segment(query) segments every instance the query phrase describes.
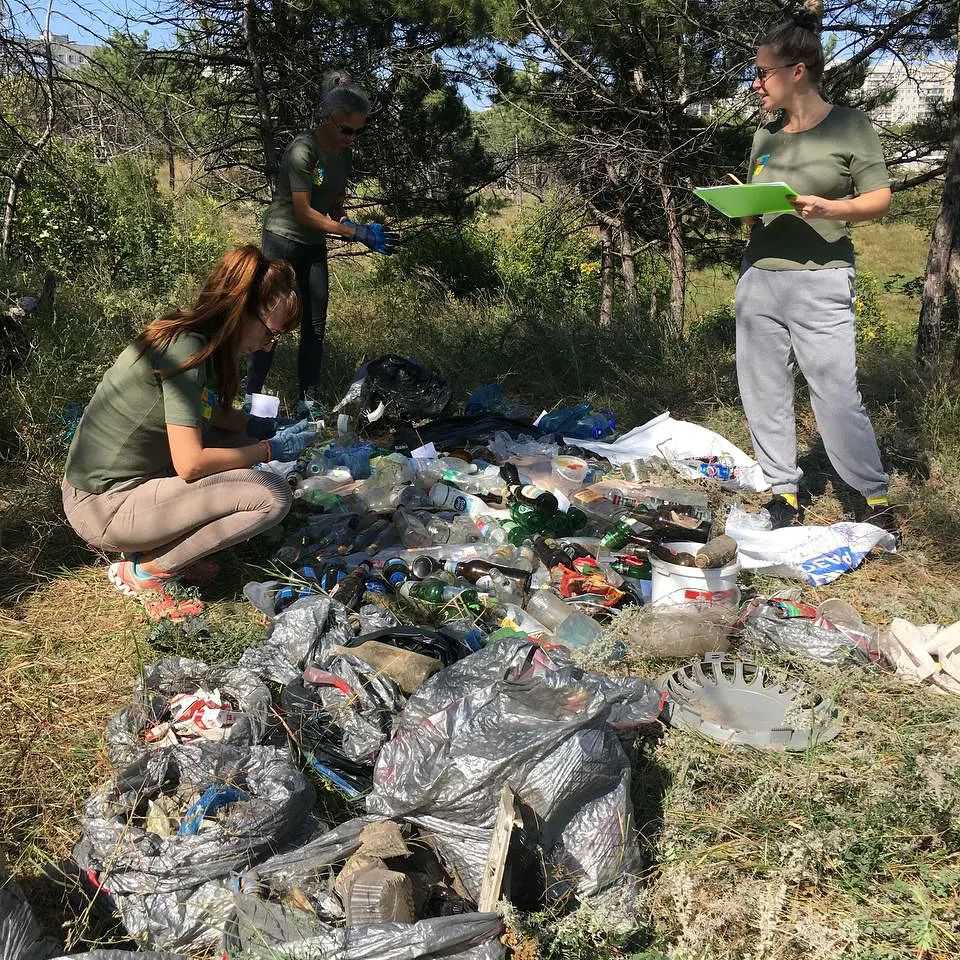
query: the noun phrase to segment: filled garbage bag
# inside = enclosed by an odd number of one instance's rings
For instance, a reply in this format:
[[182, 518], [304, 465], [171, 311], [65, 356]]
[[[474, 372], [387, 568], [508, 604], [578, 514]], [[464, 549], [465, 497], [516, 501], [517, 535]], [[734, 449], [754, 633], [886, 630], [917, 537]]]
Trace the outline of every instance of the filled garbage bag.
[[503, 930], [503, 923], [495, 913], [476, 913], [430, 918], [413, 923], [397, 922], [335, 928], [305, 911], [239, 894], [235, 898], [235, 909], [226, 927], [223, 953], [227, 957], [304, 960], [321, 957], [335, 957], [339, 960], [429, 960], [440, 957], [461, 960], [500, 960], [505, 954], [499, 938]]
[[55, 939], [45, 935], [21, 889], [4, 870], [0, 867], [0, 960], [47, 960], [60, 952], [62, 945]]
[[[262, 743], [267, 733], [271, 700], [270, 691], [253, 672], [238, 667], [212, 666], [182, 657], [170, 657], [145, 667], [136, 684], [131, 704], [117, 713], [108, 721], [105, 735], [107, 754], [116, 770], [128, 766], [152, 749], [145, 739], [153, 736], [157, 744], [163, 744], [164, 727], [169, 726], [171, 701], [176, 695], [193, 693], [198, 690], [219, 691], [223, 700], [229, 703], [228, 717], [222, 719], [222, 737], [216, 741], [236, 746], [250, 746]], [[202, 729], [204, 719], [200, 716], [196, 725]], [[167, 736], [178, 736], [167, 730]]]
[[453, 394], [448, 381], [439, 374], [426, 368], [416, 360], [388, 354], [364, 364], [357, 372], [347, 393], [337, 406], [335, 412], [355, 404], [362, 421], [410, 424], [440, 416], [449, 404]]
[[502, 785], [509, 785], [526, 814], [528, 840], [540, 847], [545, 896], [552, 901], [574, 893], [584, 897], [600, 891], [639, 866], [630, 795], [631, 766], [618, 734], [655, 721], [663, 704], [660, 691], [640, 679], [610, 680], [582, 670], [560, 655], [548, 655], [535, 645], [515, 638], [496, 643], [436, 675], [407, 703], [393, 737], [380, 752], [367, 805], [369, 813], [412, 821], [433, 841], [446, 866], [475, 901], [478, 896]]
[[305, 598], [293, 604], [272, 622], [263, 644], [247, 649], [239, 660], [239, 666], [280, 684], [287, 684], [299, 678], [305, 666], [313, 662], [321, 662], [330, 652], [332, 646], [349, 644], [354, 635], [349, 623], [349, 613], [342, 604], [325, 596], [318, 595]]
[[405, 698], [397, 684], [370, 664], [352, 656], [338, 655], [325, 659], [321, 667], [308, 668], [304, 676], [286, 685], [281, 693], [281, 703], [289, 733], [316, 772], [350, 797], [356, 797], [368, 791], [372, 783], [372, 773], [377, 754], [390, 735], [394, 715], [402, 708]]
[[83, 837], [73, 854], [79, 866], [95, 877], [105, 895], [110, 896], [130, 935], [145, 945], [165, 949], [188, 949], [216, 945], [231, 901], [225, 883], [230, 872], [241, 871], [280, 850], [304, 822], [315, 798], [311, 785], [280, 751], [271, 747], [240, 748], [224, 745], [194, 744], [146, 755], [95, 792], [88, 800], [81, 821]]

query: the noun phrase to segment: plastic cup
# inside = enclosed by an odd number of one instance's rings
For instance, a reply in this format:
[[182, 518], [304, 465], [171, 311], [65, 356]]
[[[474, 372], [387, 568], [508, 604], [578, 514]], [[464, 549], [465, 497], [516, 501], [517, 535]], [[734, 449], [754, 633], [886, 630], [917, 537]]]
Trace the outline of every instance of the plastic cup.
[[265, 394], [255, 393], [251, 395], [251, 408], [250, 412], [252, 416], [270, 418], [274, 418], [279, 414], [280, 397]]

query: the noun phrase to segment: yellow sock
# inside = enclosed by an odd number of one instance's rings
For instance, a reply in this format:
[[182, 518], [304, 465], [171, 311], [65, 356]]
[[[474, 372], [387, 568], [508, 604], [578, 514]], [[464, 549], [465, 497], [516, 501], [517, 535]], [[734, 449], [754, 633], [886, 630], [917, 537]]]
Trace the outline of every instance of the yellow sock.
[[866, 502], [870, 507], [887, 506], [889, 505], [889, 499], [887, 495], [879, 495], [881, 496], [869, 497], [866, 498]]
[[795, 493], [781, 493], [780, 496], [791, 505], [795, 510], [798, 509], [798, 495]]

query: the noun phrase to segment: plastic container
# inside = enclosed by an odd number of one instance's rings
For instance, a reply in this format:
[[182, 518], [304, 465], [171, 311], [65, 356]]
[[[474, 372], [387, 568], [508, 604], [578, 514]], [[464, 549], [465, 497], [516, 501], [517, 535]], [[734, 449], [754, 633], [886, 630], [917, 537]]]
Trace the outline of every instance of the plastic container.
[[[737, 583], [740, 567], [739, 560], [720, 569], [701, 569], [667, 562], [651, 554], [650, 560], [653, 573], [652, 580], [652, 605], [659, 606], [693, 603], [710, 603], [734, 607], [739, 603], [740, 592]], [[665, 548], [678, 553], [684, 552], [695, 554], [703, 544], [696, 542], [683, 541], [664, 544]]]
[[554, 640], [558, 643], [573, 649], [582, 648], [597, 640], [603, 632], [602, 628], [597, 622], [587, 615], [574, 611], [554, 630]]
[[589, 471], [589, 464], [581, 458], [570, 456], [558, 456], [552, 461], [553, 476], [561, 482], [580, 485], [584, 483]]

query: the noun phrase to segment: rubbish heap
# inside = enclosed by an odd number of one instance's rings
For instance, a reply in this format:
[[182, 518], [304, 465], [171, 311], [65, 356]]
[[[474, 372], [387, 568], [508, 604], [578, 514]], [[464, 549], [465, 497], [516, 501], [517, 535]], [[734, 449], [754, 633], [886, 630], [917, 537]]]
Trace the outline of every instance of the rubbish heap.
[[[447, 416], [452, 390], [443, 378], [410, 359], [387, 356], [362, 367], [321, 442], [296, 463], [265, 465], [290, 480], [296, 507], [272, 540], [273, 576], [246, 584], [245, 595], [270, 621], [265, 638], [228, 666], [171, 658], [146, 668], [129, 705], [109, 722], [106, 742], [116, 775], [88, 799], [74, 856], [91, 895], [108, 904], [133, 939], [152, 950], [295, 957], [335, 955], [342, 960], [449, 957], [491, 960], [504, 955], [496, 903], [505, 898], [523, 909], [573, 905], [622, 885], [642, 870], [631, 801], [632, 742], [661, 716], [681, 730], [765, 749], [804, 750], [837, 736], [842, 720], [830, 699], [750, 661], [749, 655], [772, 652], [871, 665], [882, 659], [878, 637], [845, 610], [814, 610], [786, 598], [755, 598], [740, 608], [741, 534], [755, 560], [763, 518], [718, 533], [702, 480], [733, 490], [763, 488], [753, 461], [719, 436], [665, 415], [616, 439], [616, 418], [583, 404], [536, 418], [489, 385], [472, 393], [463, 415]], [[695, 658], [684, 667], [651, 681], [624, 675], [627, 649], [652, 657]], [[701, 487], [656, 485], [644, 472], [665, 465]], [[727, 653], [738, 637], [745, 660]]]

